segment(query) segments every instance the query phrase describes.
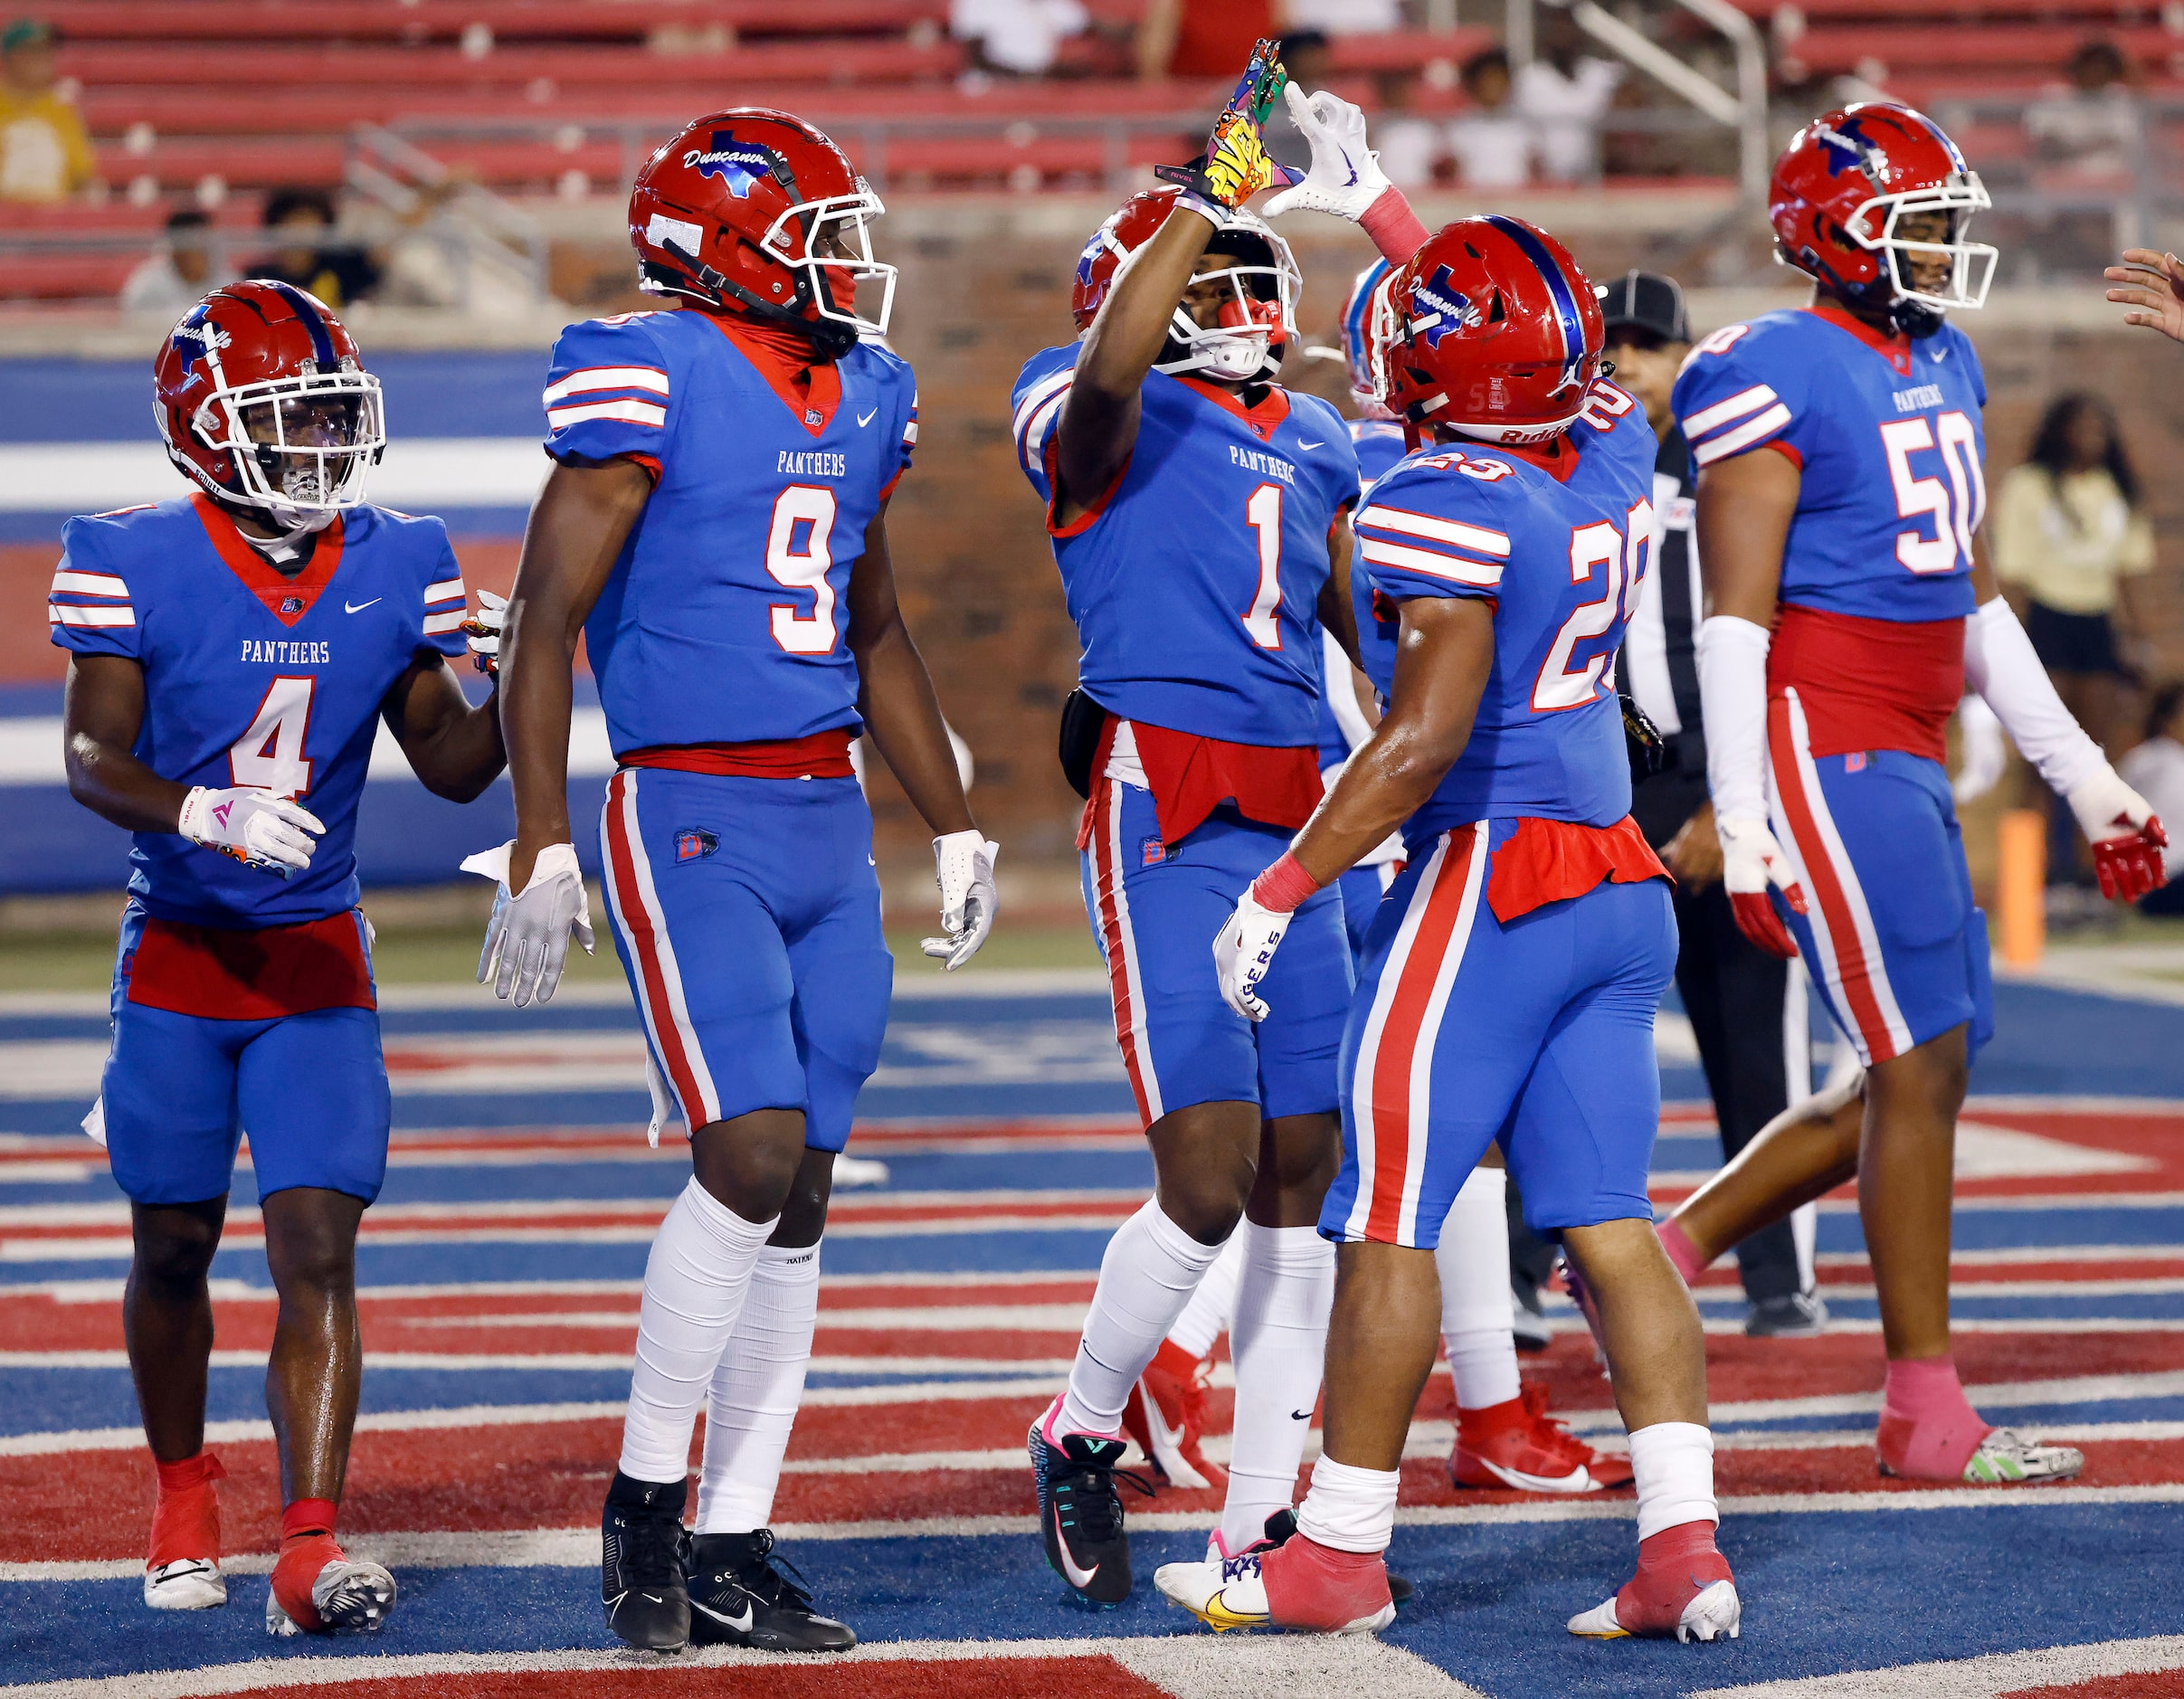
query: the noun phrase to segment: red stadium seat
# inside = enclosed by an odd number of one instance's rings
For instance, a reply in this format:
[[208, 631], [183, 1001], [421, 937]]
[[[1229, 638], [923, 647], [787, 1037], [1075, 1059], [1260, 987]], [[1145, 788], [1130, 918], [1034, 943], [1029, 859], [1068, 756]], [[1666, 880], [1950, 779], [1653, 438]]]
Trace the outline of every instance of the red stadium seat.
[[484, 24], [496, 39], [641, 39], [661, 24], [696, 31], [716, 25], [747, 35], [897, 34], [919, 26], [945, 26], [947, 0], [800, 0], [789, 6], [774, 0], [685, 0], [669, 7], [639, 7], [620, 0], [415, 0], [400, 5], [380, 0], [51, 0], [38, 9], [68, 40], [166, 43], [180, 40], [244, 41], [454, 42], [474, 24]]

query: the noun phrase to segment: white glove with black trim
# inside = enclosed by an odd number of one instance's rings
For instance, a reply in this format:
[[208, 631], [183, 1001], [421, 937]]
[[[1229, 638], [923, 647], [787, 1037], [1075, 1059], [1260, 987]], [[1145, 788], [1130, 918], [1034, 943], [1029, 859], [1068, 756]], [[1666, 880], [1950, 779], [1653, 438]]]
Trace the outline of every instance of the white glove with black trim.
[[280, 870], [283, 878], [308, 869], [325, 824], [294, 800], [255, 788], [211, 789], [200, 786], [188, 791], [179, 811], [176, 831], [198, 845], [233, 852], [250, 865]]
[[588, 913], [588, 897], [574, 846], [565, 842], [540, 850], [523, 892], [510, 893], [508, 876], [514, 845], [512, 841], [470, 856], [461, 864], [461, 869], [496, 880], [498, 887], [477, 974], [479, 983], [493, 981], [496, 995], [523, 1008], [536, 996], [542, 1002], [551, 1000], [562, 976], [571, 932], [589, 954], [594, 950], [594, 935]]
[[999, 847], [974, 829], [935, 837], [934, 843], [944, 936], [925, 938], [920, 944], [925, 955], [943, 961], [945, 971], [954, 972], [976, 954], [991, 931], [999, 906], [993, 868]]
[[1267, 202], [1264, 214], [1270, 218], [1294, 211], [1315, 211], [1357, 222], [1391, 185], [1373, 151], [1366, 146], [1366, 119], [1360, 108], [1324, 90], [1307, 97], [1294, 82], [1285, 86], [1284, 96], [1294, 122], [1311, 146], [1311, 166], [1304, 177]]

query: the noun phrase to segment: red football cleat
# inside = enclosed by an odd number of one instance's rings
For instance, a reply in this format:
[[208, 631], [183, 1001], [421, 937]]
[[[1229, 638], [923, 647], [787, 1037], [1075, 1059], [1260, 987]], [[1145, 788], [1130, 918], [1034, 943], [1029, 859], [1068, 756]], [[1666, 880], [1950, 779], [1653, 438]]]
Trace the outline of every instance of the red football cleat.
[[194, 1609], [215, 1608], [227, 1601], [226, 1583], [219, 1570], [222, 1549], [220, 1510], [215, 1483], [226, 1475], [215, 1455], [207, 1451], [184, 1464], [157, 1466], [161, 1476], [150, 1538], [144, 1586], [145, 1603], [155, 1609]]
[[1327, 1548], [1298, 1533], [1278, 1547], [1256, 1552], [1269, 1620], [1282, 1628], [1342, 1634], [1376, 1632], [1394, 1620], [1395, 1611], [1383, 1552], [1358, 1553]]
[[303, 1632], [341, 1634], [377, 1631], [394, 1602], [397, 1587], [392, 1575], [379, 1564], [350, 1560], [329, 1531], [315, 1530], [286, 1537], [271, 1574], [266, 1613], [267, 1632], [281, 1637]]
[[1211, 1356], [1195, 1359], [1173, 1341], [1165, 1341], [1130, 1393], [1123, 1417], [1123, 1427], [1166, 1485], [1194, 1489], [1225, 1485], [1226, 1473], [1203, 1457], [1201, 1445], [1208, 1391], [1213, 1366]]
[[1714, 1545], [1715, 1523], [1702, 1520], [1668, 1528], [1641, 1542], [1637, 1574], [1609, 1600], [1570, 1619], [1568, 1631], [1582, 1637], [1610, 1638], [1634, 1636], [1711, 1641], [1724, 1634], [1733, 1640], [1741, 1633], [1741, 1603], [1729, 1565]]
[[1458, 1410], [1458, 1436], [1448, 1466], [1452, 1483], [1459, 1487], [1505, 1488], [1544, 1494], [1575, 1494], [1629, 1485], [1632, 1476], [1628, 1458], [1597, 1453], [1548, 1413], [1544, 1389], [1529, 1383], [1518, 1398], [1485, 1409]]

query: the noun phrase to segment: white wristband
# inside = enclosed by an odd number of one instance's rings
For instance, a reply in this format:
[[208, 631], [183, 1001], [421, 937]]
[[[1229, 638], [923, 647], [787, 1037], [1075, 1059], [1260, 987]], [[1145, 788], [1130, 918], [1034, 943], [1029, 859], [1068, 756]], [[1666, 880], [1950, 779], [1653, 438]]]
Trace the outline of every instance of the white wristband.
[[1695, 644], [1703, 726], [1706, 741], [1708, 786], [1718, 819], [1767, 821], [1766, 774], [1767, 664], [1771, 635], [1765, 628], [1736, 616], [1714, 615], [1702, 622]]
[[2106, 756], [2064, 706], [2012, 608], [1999, 595], [1980, 607], [1965, 624], [1964, 665], [1967, 686], [1990, 707], [2015, 744], [2052, 790], [2065, 796], [2107, 768]]

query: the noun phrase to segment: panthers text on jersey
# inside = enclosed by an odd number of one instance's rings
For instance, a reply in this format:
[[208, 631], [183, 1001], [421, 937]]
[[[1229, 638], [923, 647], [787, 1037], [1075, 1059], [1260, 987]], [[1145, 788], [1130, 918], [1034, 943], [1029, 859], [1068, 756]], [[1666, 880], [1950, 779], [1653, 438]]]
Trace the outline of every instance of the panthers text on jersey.
[[[1068, 527], [1049, 525], [1057, 563], [1082, 646], [1079, 683], [1102, 706], [1125, 720], [1235, 744], [1291, 748], [1316, 746], [1322, 690], [1317, 599], [1330, 572], [1329, 530], [1358, 497], [1358, 469], [1347, 423], [1324, 401], [1273, 387], [1256, 407], [1210, 382], [1152, 372], [1145, 379], [1136, 446], [1116, 484]], [[1045, 349], [1026, 363], [1012, 395], [1019, 464], [1052, 513], [1051, 457], [1079, 346]]]
[[722, 743], [780, 742], [857, 729], [858, 669], [846, 642], [846, 590], [869, 527], [907, 464], [916, 434], [915, 383], [907, 364], [877, 342], [860, 342], [836, 362], [797, 366], [761, 332], [720, 314], [689, 310], [632, 313], [570, 326], [556, 341], [546, 397], [548, 454], [575, 466], [631, 458], [653, 473], [656, 487], [585, 626], [589, 654], [617, 757], [644, 749]]
[[1612, 664], [1654, 547], [1651, 493], [1656, 442], [1642, 409], [1622, 390], [1596, 383], [1578, 422], [1550, 453], [1477, 443], [1440, 444], [1411, 455], [1374, 483], [1354, 522], [1358, 542], [1353, 576], [1363, 612], [1375, 615], [1380, 628], [1365, 652], [1373, 684], [1384, 698], [1393, 694], [1395, 604], [1419, 597], [1474, 597], [1495, 603], [1496, 659], [1466, 751], [1405, 829], [1406, 840], [1423, 843], [1448, 827], [1490, 819], [1526, 817], [1608, 827], [1627, 816], [1631, 794]]
[[1943, 726], [1962, 693], [1962, 618], [1973, 612], [1972, 541], [1985, 512], [1982, 411], [1987, 390], [1970, 339], [1951, 324], [1924, 339], [1883, 335], [1837, 309], [1820, 308], [1779, 311], [1714, 332], [1695, 346], [1676, 382], [1674, 403], [1698, 470], [1761, 448], [1782, 452], [1801, 469], [1799, 502], [1784, 546], [1779, 594], [1782, 608], [1770, 660], [1771, 693], [1794, 684], [1802, 693], [1818, 754], [1885, 747], [1941, 760]]
[[68, 521], [48, 604], [52, 640], [76, 656], [126, 656], [145, 672], [144, 719], [132, 753], [162, 776], [194, 787], [253, 787], [298, 799], [327, 826], [307, 870], [286, 878], [172, 833], [136, 833], [129, 891], [158, 920], [218, 928], [257, 928], [323, 919], [356, 906], [355, 822], [384, 699], [419, 650], [461, 655], [465, 588], [442, 521], [366, 506], [347, 509], [318, 536], [309, 563], [293, 578], [276, 571], [208, 498], [201, 495]]

